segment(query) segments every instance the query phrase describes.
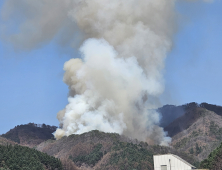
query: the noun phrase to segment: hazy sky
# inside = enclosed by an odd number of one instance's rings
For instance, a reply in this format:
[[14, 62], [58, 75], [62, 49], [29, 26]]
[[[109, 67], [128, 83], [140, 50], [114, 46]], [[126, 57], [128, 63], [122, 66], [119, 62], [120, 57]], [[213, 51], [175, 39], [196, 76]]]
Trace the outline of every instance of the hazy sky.
[[[177, 9], [179, 13], [178, 18], [178, 31], [174, 38], [174, 46], [172, 50], [168, 55], [166, 62], [165, 75], [165, 81], [166, 87], [165, 92], [161, 98], [162, 104], [174, 104], [178, 105], [193, 102], [207, 102], [213, 104], [222, 105], [222, 78], [222, 56], [222, 0], [217, 0], [212, 3], [204, 3], [200, 1], [188, 3], [186, 2], [181, 2], [177, 4]], [[15, 51], [11, 45], [0, 40], [0, 131], [0, 135], [17, 125], [31, 122], [58, 125], [56, 115], [59, 110], [63, 109], [67, 102], [68, 87], [63, 82], [63, 63], [73, 57], [78, 57], [78, 53], [69, 48], [63, 49], [57, 46], [53, 41], [49, 44], [45, 44], [40, 48], [27, 52]], [[0, 2], [0, 9], [5, 1], [3, 0]]]

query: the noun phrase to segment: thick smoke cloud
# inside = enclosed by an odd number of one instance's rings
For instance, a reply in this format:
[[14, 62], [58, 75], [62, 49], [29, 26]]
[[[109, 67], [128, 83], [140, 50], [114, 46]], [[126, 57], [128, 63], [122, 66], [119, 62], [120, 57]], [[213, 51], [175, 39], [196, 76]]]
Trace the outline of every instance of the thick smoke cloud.
[[[163, 132], [161, 128], [155, 126], [159, 120], [159, 115], [154, 111], [148, 111], [152, 106], [143, 96], [150, 95], [154, 96], [161, 93], [163, 87], [158, 84], [157, 82], [149, 80], [135, 57], [121, 58], [114, 48], [108, 44], [108, 42], [103, 39], [88, 39], [81, 48], [82, 60], [78, 59], [71, 59], [70, 61], [66, 62], [64, 68], [66, 72], [64, 76], [64, 80], [69, 86], [75, 95], [74, 97], [69, 97], [69, 103], [63, 111], [58, 113], [58, 119], [62, 122], [63, 132], [60, 130], [55, 134], [58, 139], [61, 134], [69, 135], [73, 133], [80, 134], [94, 129], [98, 129], [107, 132], [115, 132], [142, 140], [148, 140], [147, 137], [153, 134], [160, 141], [164, 141], [164, 132]], [[158, 138], [159, 135], [152, 133], [157, 129], [161, 129], [160, 131], [161, 137]]]
[[3, 22], [1, 24], [1, 38], [8, 42], [13, 44], [16, 49], [29, 50], [40, 46], [56, 38], [61, 45], [72, 45], [74, 37], [78, 37], [78, 29], [76, 25], [68, 15], [68, 11], [72, 9], [73, 5], [72, 0], [30, 0], [6, 0], [1, 11], [1, 18]]
[[[204, 0], [202, 1], [209, 3], [211, 3], [215, 0]], [[187, 2], [191, 1], [190, 2], [200, 1], [202, 0], [185, 0], [183, 1], [189, 1]]]
[[81, 133], [96, 129], [107, 132], [116, 132], [134, 138], [152, 143], [165, 144], [171, 141], [166, 135], [162, 128], [158, 127], [160, 116], [155, 110], [158, 106], [158, 97], [164, 90], [164, 84], [162, 73], [166, 56], [170, 50], [172, 45], [172, 37], [175, 31], [175, 0], [75, 0], [6, 0], [1, 15], [4, 22], [1, 25], [1, 36], [4, 40], [13, 44], [15, 48], [30, 50], [54, 39], [56, 39], [60, 45], [69, 45], [75, 47], [80, 47], [81, 59], [71, 59], [64, 64], [65, 75], [64, 76], [64, 82], [68, 85], [70, 90], [68, 99], [69, 103], [64, 110], [58, 112], [57, 117], [60, 122], [61, 128], [56, 131], [55, 136], [58, 139], [65, 135], [67, 136], [74, 133]]
[[[107, 132], [116, 132], [128, 136], [152, 143], [157, 142], [162, 144], [169, 141], [164, 132], [161, 128], [157, 126], [159, 119], [159, 115], [151, 109], [155, 109], [156, 104], [148, 100], [156, 98], [164, 91], [162, 79], [162, 71], [167, 51], [171, 48], [171, 37], [174, 31], [174, 1], [165, 2], [165, 0], [151, 1], [142, 0], [140, 1], [111, 1], [90, 0], [86, 1], [76, 1], [75, 7], [68, 14], [78, 26], [87, 40], [80, 49], [82, 56], [82, 61], [75, 59], [71, 60], [66, 63], [64, 68], [66, 72], [63, 80], [69, 85], [72, 96], [69, 99], [69, 103], [63, 112], [65, 113], [62, 119], [62, 128], [55, 133], [55, 137], [59, 138], [63, 135], [69, 135], [73, 133], [82, 133], [90, 130], [97, 129]], [[92, 37], [95, 39], [87, 39]]]

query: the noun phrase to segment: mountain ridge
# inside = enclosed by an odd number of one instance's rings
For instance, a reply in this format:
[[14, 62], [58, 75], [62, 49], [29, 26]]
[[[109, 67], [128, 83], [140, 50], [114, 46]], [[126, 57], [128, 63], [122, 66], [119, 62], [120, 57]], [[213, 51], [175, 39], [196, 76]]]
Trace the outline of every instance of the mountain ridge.
[[[217, 147], [219, 146], [222, 140], [222, 116], [219, 114], [212, 111], [208, 110], [204, 107], [198, 107], [193, 107], [192, 109], [188, 109], [182, 116], [174, 120], [174, 121], [164, 128], [172, 138], [171, 146], [177, 149], [193, 155], [197, 157], [199, 161], [206, 159], [209, 154]], [[215, 110], [213, 107], [211, 110]]]
[[[119, 134], [111, 133], [106, 133], [95, 130], [79, 135], [71, 135], [60, 139], [55, 141], [49, 140], [38, 145], [36, 148], [38, 150], [46, 153], [57, 158], [62, 158], [60, 157], [69, 158], [79, 167], [84, 167], [90, 169], [104, 169], [104, 168], [108, 170], [121, 168], [120, 167], [127, 169], [148, 169], [153, 170], [153, 154], [165, 154], [170, 153], [175, 154], [181, 157], [185, 160], [194, 164], [199, 164], [196, 158], [190, 155], [180, 151], [178, 151], [170, 147], [154, 145], [149, 145], [145, 142], [142, 142], [135, 139], [131, 139]], [[88, 162], [89, 159], [88, 156], [91, 155], [92, 160]]]
[[[165, 131], [172, 137], [172, 141], [170, 147], [154, 145], [149, 145], [148, 143], [129, 138], [125, 136], [114, 133], [106, 133], [96, 130], [78, 135], [65, 136], [59, 140], [55, 140], [52, 134], [56, 129], [57, 127], [43, 124], [39, 125], [32, 123], [17, 126], [6, 133], [0, 136], [0, 144], [7, 146], [9, 143], [13, 145], [19, 144], [25, 146], [36, 149], [49, 155], [61, 159], [67, 170], [71, 169], [100, 170], [105, 169], [109, 170], [118, 169], [146, 169], [153, 170], [153, 160], [152, 156], [155, 154], [166, 154], [171, 153], [179, 156], [188, 162], [198, 167], [198, 163], [204, 159], [206, 159], [211, 152], [220, 145], [222, 138], [222, 121], [221, 106], [204, 103], [198, 104], [194, 102], [179, 106], [166, 105], [158, 109], [159, 113], [161, 110], [162, 117], [161, 121]], [[164, 122], [165, 117], [169, 118]]]
[[160, 126], [165, 128], [167, 126], [171, 123], [176, 119], [180, 117], [190, 110], [197, 108], [202, 108], [206, 109], [210, 111], [212, 111], [221, 116], [222, 116], [222, 106], [211, 104], [207, 104], [209, 103], [204, 102], [200, 104], [199, 104], [195, 102], [185, 104], [176, 106], [177, 105], [165, 105], [157, 109], [157, 112], [159, 112], [162, 118], [161, 118], [160, 122]]
[[55, 137], [53, 135], [52, 133], [58, 128], [56, 126], [52, 126], [43, 124], [39, 124], [29, 123], [27, 124], [15, 126], [13, 129], [11, 129], [7, 132], [6, 133], [1, 135], [1, 137], [3, 137], [7, 139], [15, 142], [21, 145], [31, 147], [31, 148], [39, 144], [44, 141]]

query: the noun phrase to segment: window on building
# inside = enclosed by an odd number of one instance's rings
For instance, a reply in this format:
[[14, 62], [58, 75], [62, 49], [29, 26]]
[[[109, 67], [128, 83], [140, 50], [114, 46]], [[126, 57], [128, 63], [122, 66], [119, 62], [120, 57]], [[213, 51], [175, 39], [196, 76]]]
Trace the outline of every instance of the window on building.
[[161, 165], [161, 170], [167, 170], [167, 165]]

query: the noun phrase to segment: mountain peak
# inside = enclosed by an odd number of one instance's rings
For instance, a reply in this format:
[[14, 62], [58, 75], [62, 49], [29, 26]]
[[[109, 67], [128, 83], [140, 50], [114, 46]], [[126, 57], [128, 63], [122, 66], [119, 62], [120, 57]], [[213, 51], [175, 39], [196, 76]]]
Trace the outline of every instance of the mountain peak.
[[52, 133], [56, 130], [57, 127], [43, 124], [39, 124], [29, 123], [30, 124], [19, 125], [15, 127], [6, 133], [1, 135], [1, 136], [17, 143], [25, 146], [32, 147], [39, 144], [44, 141], [49, 139], [54, 138], [54, 137]]

